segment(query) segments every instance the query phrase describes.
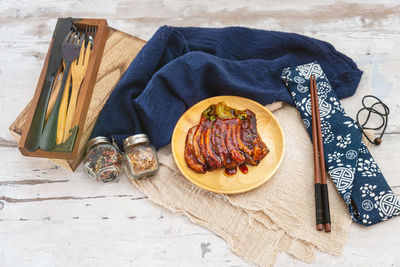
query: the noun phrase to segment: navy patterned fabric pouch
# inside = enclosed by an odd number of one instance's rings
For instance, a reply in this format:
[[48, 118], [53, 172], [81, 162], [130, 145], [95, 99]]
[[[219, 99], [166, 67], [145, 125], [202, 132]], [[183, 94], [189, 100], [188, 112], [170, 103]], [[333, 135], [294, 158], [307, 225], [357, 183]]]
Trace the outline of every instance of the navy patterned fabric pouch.
[[392, 191], [371, 154], [362, 140], [362, 134], [356, 122], [346, 114], [321, 67], [317, 62], [286, 68], [282, 72], [281, 78], [285, 81], [288, 89], [300, 113], [309, 135], [312, 140], [311, 105], [311, 99], [309, 87], [311, 74], [316, 77], [321, 121], [321, 126], [326, 167], [330, 177], [347, 205], [352, 218], [355, 222], [365, 225], [371, 225], [400, 214], [400, 199]]

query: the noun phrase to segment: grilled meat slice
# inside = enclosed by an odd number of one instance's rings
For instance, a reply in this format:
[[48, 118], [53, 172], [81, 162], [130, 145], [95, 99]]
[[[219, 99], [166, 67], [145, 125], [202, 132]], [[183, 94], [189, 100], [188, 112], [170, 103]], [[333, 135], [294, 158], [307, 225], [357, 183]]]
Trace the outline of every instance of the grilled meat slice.
[[[226, 123], [228, 128], [227, 129], [225, 139], [225, 143], [228, 150], [229, 154], [234, 162], [236, 162], [238, 166], [239, 165], [245, 162], [245, 158], [243, 154], [240, 150], [239, 147], [235, 146], [235, 141], [232, 139], [236, 139], [235, 128], [239, 125], [240, 121], [240, 119], [228, 119], [224, 121]], [[237, 139], [236, 142], [237, 144]]]
[[253, 165], [258, 165], [261, 159], [265, 157], [269, 151], [269, 150], [265, 144], [261, 139], [257, 131], [256, 118], [254, 113], [246, 108], [246, 119], [241, 123], [240, 132], [241, 148], [246, 155], [246, 163]]
[[242, 140], [241, 134], [242, 130], [242, 124], [236, 128], [236, 137], [238, 142], [238, 146], [240, 150], [244, 153], [245, 159], [245, 163], [248, 164], [252, 165], [254, 166], [258, 164], [258, 162], [254, 161], [252, 157], [253, 152]]
[[228, 125], [225, 120], [223, 120], [219, 118], [217, 118], [214, 123], [213, 126], [212, 135], [212, 142], [214, 150], [219, 156], [221, 158], [222, 164], [225, 168], [233, 168], [238, 164], [234, 161], [233, 161], [231, 157], [225, 141]]
[[199, 173], [205, 173], [206, 171], [205, 167], [203, 164], [199, 163], [197, 159], [194, 154], [193, 147], [193, 140], [194, 134], [198, 126], [193, 126], [195, 127], [190, 128], [186, 137], [185, 148], [184, 156], [187, 164], [191, 169]]
[[207, 163], [201, 152], [200, 145], [201, 134], [204, 126], [203, 124], [207, 119], [202, 116], [193, 137], [193, 153], [197, 161], [201, 164], [205, 166], [206, 166], [206, 162]]
[[213, 149], [211, 141], [211, 131], [213, 126], [213, 122], [210, 120], [206, 120], [203, 124], [203, 129], [201, 134], [200, 143], [200, 149], [203, 156], [206, 160], [207, 164], [206, 165], [207, 170], [214, 170], [221, 167], [222, 165], [221, 159], [219, 157], [215, 152]]

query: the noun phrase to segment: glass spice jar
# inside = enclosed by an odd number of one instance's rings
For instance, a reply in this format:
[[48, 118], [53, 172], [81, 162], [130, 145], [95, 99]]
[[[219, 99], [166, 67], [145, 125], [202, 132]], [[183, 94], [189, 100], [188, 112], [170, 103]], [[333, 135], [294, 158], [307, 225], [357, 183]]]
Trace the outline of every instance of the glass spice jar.
[[123, 142], [125, 163], [126, 165], [125, 171], [129, 178], [134, 179], [139, 179], [151, 176], [157, 173], [159, 169], [159, 164], [157, 155], [156, 151], [154, 147], [150, 142], [148, 136], [145, 134], [137, 134], [124, 139]]
[[117, 147], [111, 143], [107, 137], [99, 136], [88, 140], [86, 154], [84, 161], [84, 165], [86, 173], [91, 177], [95, 178], [101, 182], [110, 182], [116, 179], [121, 174], [123, 167], [123, 157], [121, 153]]

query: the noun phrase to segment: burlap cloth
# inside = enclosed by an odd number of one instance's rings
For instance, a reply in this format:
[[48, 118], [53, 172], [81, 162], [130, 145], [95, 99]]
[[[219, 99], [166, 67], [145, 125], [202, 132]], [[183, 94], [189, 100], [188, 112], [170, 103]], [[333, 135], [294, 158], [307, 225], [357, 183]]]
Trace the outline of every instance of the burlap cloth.
[[273, 111], [283, 129], [286, 144], [285, 155], [281, 166], [276, 174], [264, 184], [258, 188], [249, 192], [236, 195], [227, 195], [211, 193], [201, 189], [192, 184], [180, 173], [172, 157], [170, 146], [164, 147], [158, 151], [161, 166], [159, 174], [152, 178], [133, 182], [149, 199], [175, 213], [184, 214], [192, 221], [212, 231], [226, 240], [234, 252], [241, 257], [255, 264], [262, 266], [270, 266], [274, 264], [278, 252], [286, 252], [305, 262], [312, 262], [316, 248], [327, 253], [339, 256], [342, 252], [351, 220], [345, 204], [340, 197], [329, 178], [328, 183], [332, 225], [332, 233], [318, 232], [315, 225], [314, 180], [313, 155], [312, 146], [297, 109], [286, 104], [276, 103], [266, 107]]

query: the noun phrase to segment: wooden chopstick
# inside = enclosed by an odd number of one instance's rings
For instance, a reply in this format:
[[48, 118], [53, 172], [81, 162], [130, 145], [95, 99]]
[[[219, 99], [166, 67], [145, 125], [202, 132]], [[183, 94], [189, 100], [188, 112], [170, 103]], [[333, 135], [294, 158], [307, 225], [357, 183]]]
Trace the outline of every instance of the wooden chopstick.
[[322, 230], [322, 223], [325, 227], [325, 232], [331, 232], [331, 225], [328, 193], [325, 166], [323, 143], [322, 137], [318, 95], [317, 90], [316, 78], [312, 75], [310, 78], [311, 106], [312, 106], [312, 131], [313, 141], [314, 163], [315, 185], [316, 218], [317, 230]]
[[311, 104], [312, 110], [312, 137], [313, 143], [314, 165], [314, 178], [315, 198], [316, 218], [316, 222], [317, 230], [322, 231], [323, 229], [323, 225], [324, 221], [323, 216], [322, 197], [321, 190], [321, 178], [320, 173], [319, 152], [318, 142], [314, 140], [318, 140], [317, 125], [316, 118], [315, 105], [314, 85], [313, 80], [313, 76], [311, 76], [310, 79]]

